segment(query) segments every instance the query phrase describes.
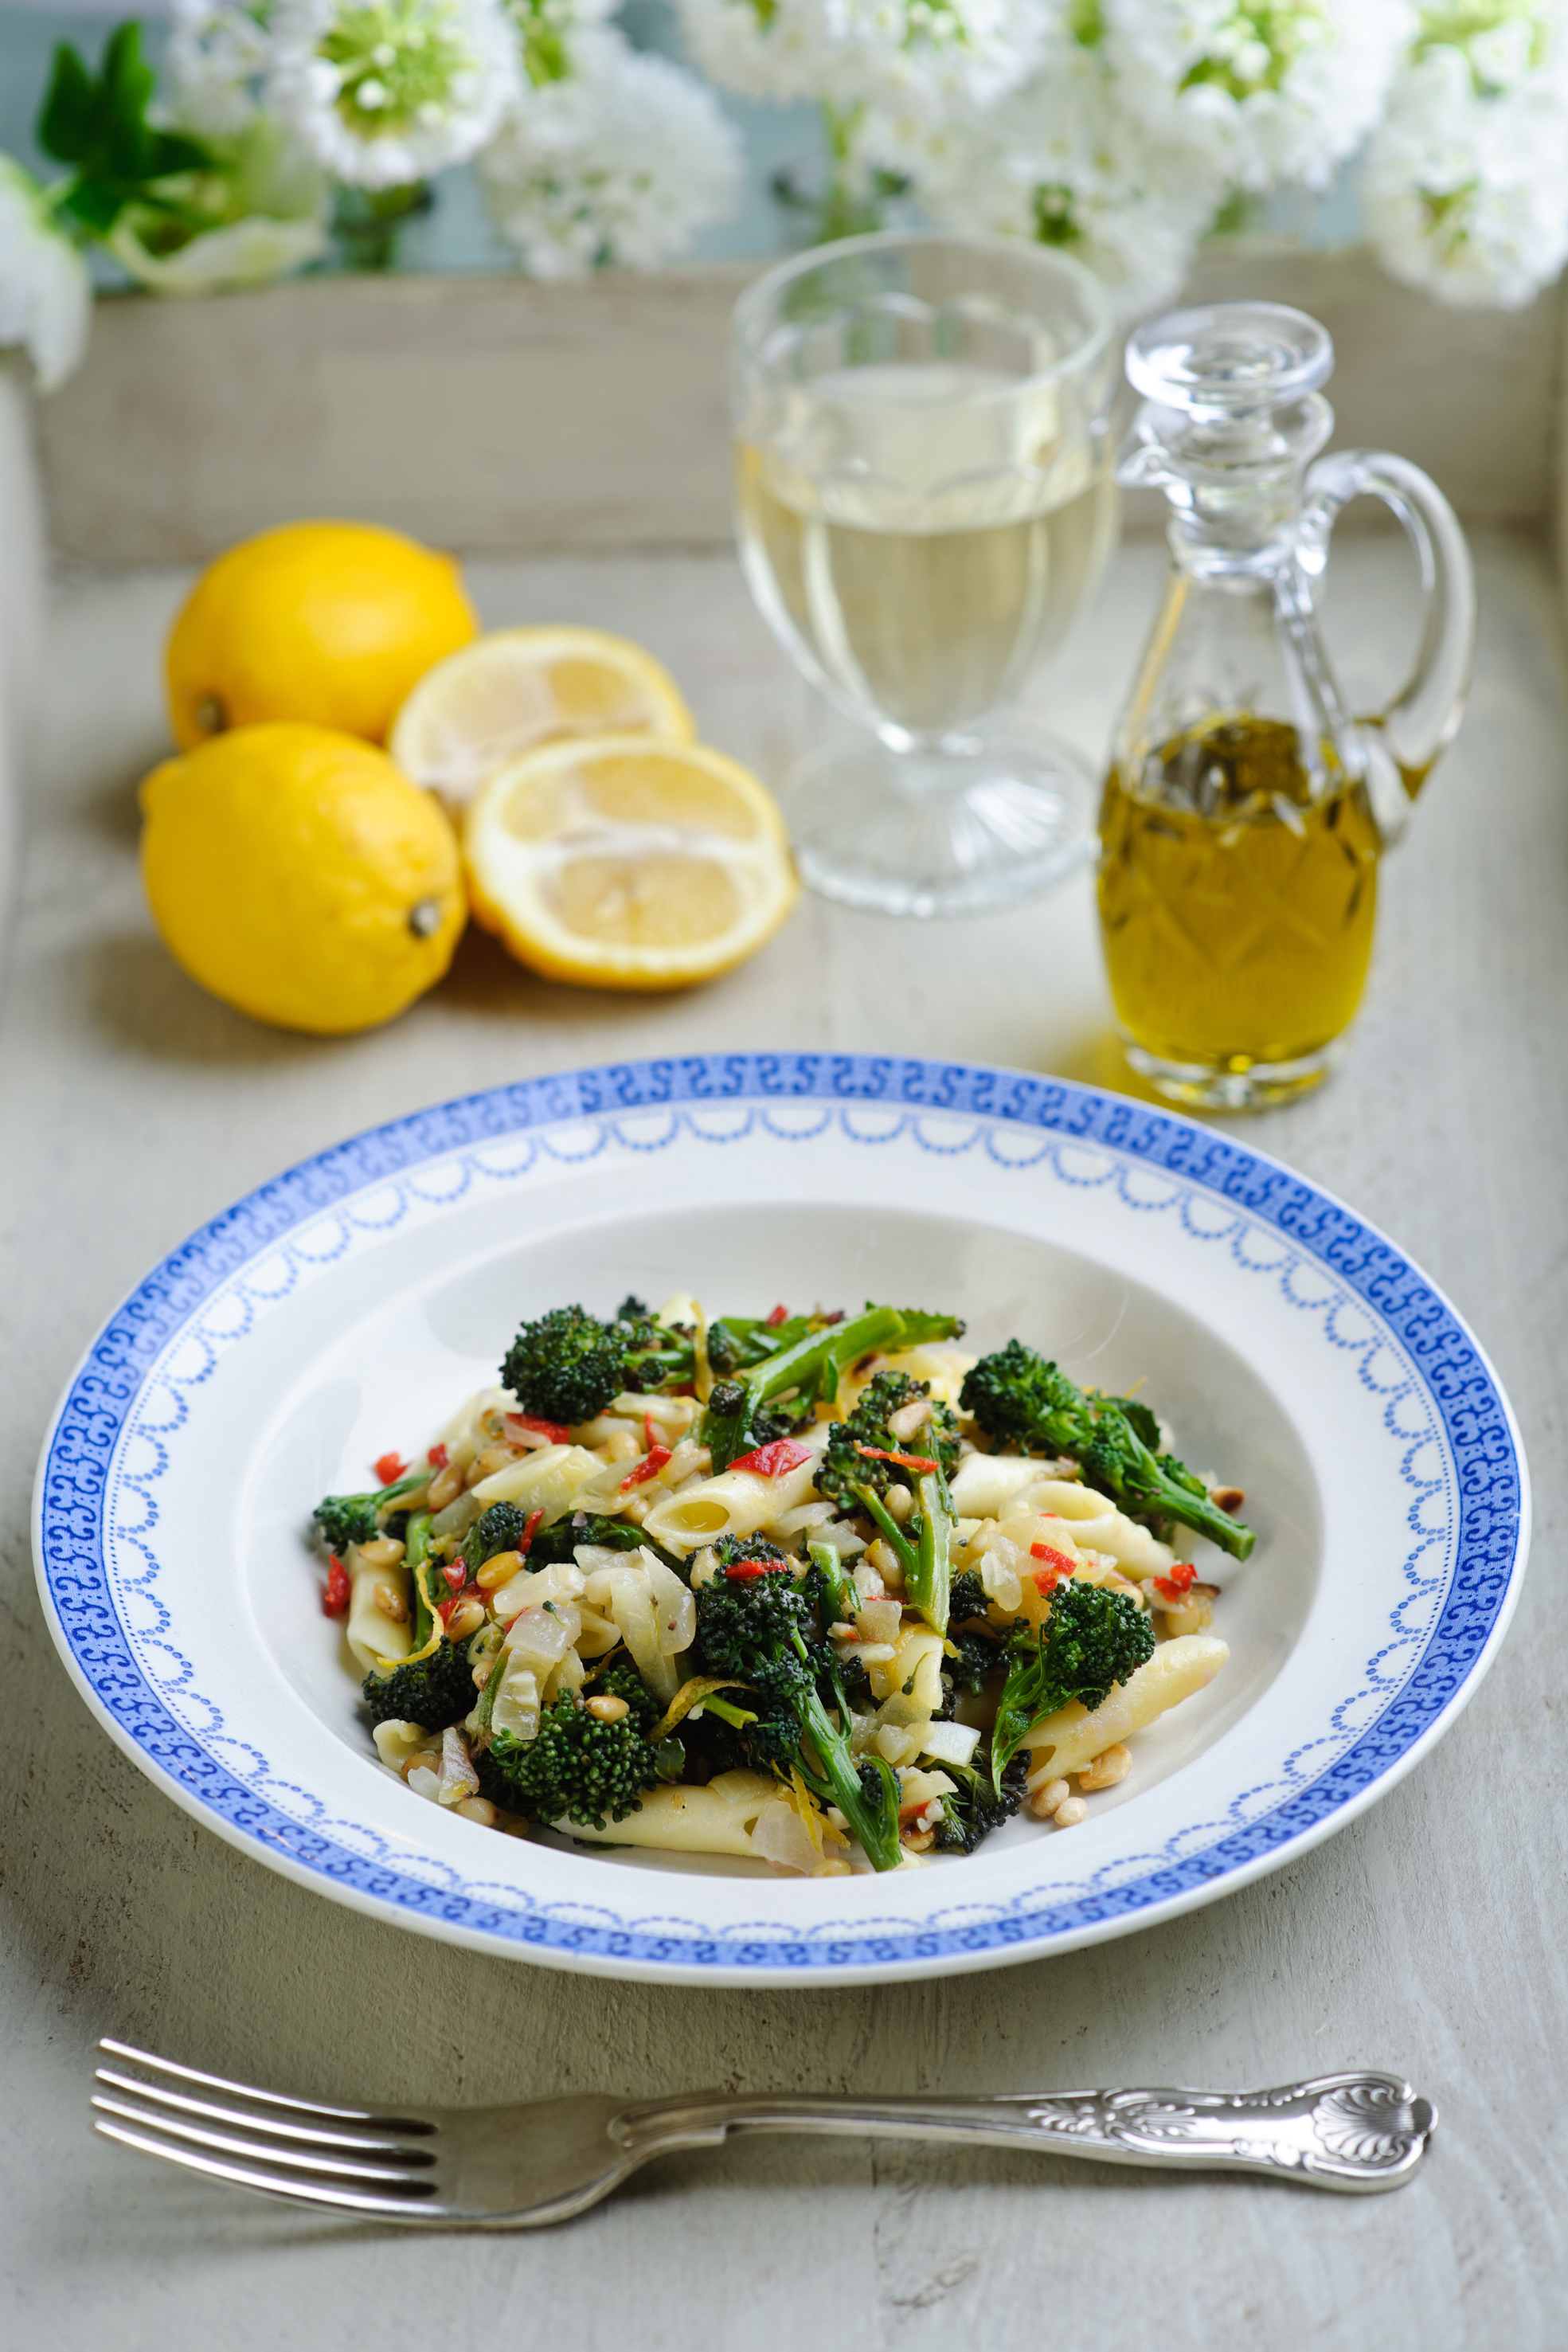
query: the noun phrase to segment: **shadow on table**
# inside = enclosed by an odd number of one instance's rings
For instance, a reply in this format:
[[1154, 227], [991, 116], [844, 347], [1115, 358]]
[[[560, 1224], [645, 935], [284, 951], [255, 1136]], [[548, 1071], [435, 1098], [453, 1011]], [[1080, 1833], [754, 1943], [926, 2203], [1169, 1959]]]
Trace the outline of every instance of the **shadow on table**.
[[80, 988], [87, 1017], [120, 1051], [194, 1066], [255, 1069], [300, 1062], [341, 1042], [270, 1027], [254, 1021], [202, 990], [180, 967], [160, 940], [151, 933], [112, 932], [88, 940], [80, 952]]

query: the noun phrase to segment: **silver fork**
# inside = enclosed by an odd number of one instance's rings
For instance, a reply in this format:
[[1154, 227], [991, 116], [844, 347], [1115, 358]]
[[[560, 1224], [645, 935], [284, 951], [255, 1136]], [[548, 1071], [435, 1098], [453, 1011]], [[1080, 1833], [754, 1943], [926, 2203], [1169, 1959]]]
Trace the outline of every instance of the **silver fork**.
[[142, 2071], [139, 2076], [110, 2064], [96, 2069], [95, 2129], [114, 2140], [217, 2179], [312, 2206], [406, 2225], [524, 2229], [568, 2220], [607, 2196], [647, 2161], [670, 2151], [717, 2146], [737, 2130], [908, 2137], [1049, 2152], [1119, 2164], [1266, 2173], [1339, 2191], [1385, 2191], [1411, 2179], [1437, 2124], [1436, 2109], [1396, 2075], [1345, 2073], [1252, 2093], [1168, 2089], [962, 2097], [695, 2094], [645, 2101], [585, 2095], [508, 2107], [386, 2111], [298, 2100], [176, 2064], [108, 2038], [99, 2050]]

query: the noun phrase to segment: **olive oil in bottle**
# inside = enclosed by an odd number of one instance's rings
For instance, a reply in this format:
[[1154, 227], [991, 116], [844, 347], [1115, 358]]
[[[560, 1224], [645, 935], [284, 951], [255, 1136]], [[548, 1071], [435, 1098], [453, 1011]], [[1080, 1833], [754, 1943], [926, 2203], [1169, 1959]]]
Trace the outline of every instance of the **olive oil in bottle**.
[[1260, 1066], [1291, 1066], [1321, 1054], [1349, 1024], [1364, 991], [1374, 939], [1379, 841], [1363, 784], [1346, 776], [1326, 742], [1316, 777], [1305, 766], [1296, 729], [1281, 721], [1243, 715], [1216, 718], [1161, 746], [1133, 776], [1112, 769], [1102, 805], [1099, 901], [1103, 948], [1117, 1015], [1129, 1042], [1163, 1064], [1243, 1075]]

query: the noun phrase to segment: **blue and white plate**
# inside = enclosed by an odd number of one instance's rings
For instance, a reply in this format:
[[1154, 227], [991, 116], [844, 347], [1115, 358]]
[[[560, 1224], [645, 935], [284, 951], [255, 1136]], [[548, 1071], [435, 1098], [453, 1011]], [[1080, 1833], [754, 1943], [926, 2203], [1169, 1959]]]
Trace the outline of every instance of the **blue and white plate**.
[[[213, 1221], [149, 1275], [89, 1347], [45, 1441], [35, 1503], [38, 1579], [57, 1643], [85, 1698], [120, 1746], [182, 1806], [245, 1851], [336, 1901], [471, 1948], [617, 1976], [715, 1984], [851, 1982], [999, 1964], [1115, 1936], [1208, 1901], [1290, 1860], [1352, 1819], [1414, 1764], [1471, 1695], [1503, 1634], [1526, 1561], [1527, 1473], [1514, 1418], [1481, 1349], [1438, 1291], [1391, 1243], [1312, 1184], [1226, 1135], [1089, 1088], [978, 1066], [780, 1053], [622, 1065], [500, 1089], [394, 1122], [301, 1164]], [[320, 1493], [362, 1486], [375, 1455], [414, 1451], [495, 1368], [519, 1318], [571, 1297], [607, 1312], [629, 1288], [656, 1300], [680, 1286], [732, 1311], [878, 1298], [957, 1309], [982, 1346], [1015, 1332], [1114, 1391], [1144, 1378], [1191, 1465], [1242, 1486], [1260, 1543], [1244, 1570], [1205, 1554], [1231, 1661], [1213, 1685], [1137, 1739], [1134, 1773], [1068, 1832], [1018, 1820], [971, 1856], [885, 1875], [801, 1881], [743, 1862], [591, 1852], [501, 1836], [420, 1799], [377, 1762], [303, 1530]]]

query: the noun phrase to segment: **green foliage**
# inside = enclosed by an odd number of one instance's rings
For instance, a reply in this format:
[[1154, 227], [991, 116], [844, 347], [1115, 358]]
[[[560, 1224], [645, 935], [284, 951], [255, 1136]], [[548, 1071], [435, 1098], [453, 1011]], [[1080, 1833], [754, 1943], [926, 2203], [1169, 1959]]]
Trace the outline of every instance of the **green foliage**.
[[[818, 1400], [834, 1400], [843, 1374], [852, 1365], [875, 1351], [897, 1351], [930, 1340], [960, 1337], [965, 1326], [956, 1318], [916, 1309], [899, 1309], [870, 1304], [861, 1316], [834, 1323], [814, 1317], [798, 1339], [715, 1387], [701, 1424], [701, 1442], [710, 1447], [716, 1471], [808, 1418]], [[780, 1429], [768, 1407], [783, 1408], [789, 1416]]]
[[540, 1822], [557, 1823], [567, 1820], [601, 1831], [607, 1817], [618, 1822], [641, 1808], [642, 1793], [659, 1779], [654, 1754], [634, 1712], [606, 1724], [586, 1711], [573, 1693], [564, 1692], [542, 1713], [538, 1736], [526, 1743], [508, 1732], [497, 1732], [475, 1759], [483, 1788], [492, 1800]]
[[1034, 1722], [1076, 1699], [1091, 1712], [1152, 1656], [1155, 1643], [1151, 1621], [1129, 1595], [1065, 1579], [1054, 1588], [1049, 1614], [1038, 1629], [1016, 1622], [1007, 1643], [1008, 1675], [992, 1736], [993, 1789], [999, 1794], [1004, 1772]]
[[427, 1656], [408, 1660], [385, 1675], [373, 1670], [365, 1679], [361, 1689], [373, 1725], [391, 1720], [408, 1720], [435, 1732], [464, 1719], [475, 1705], [476, 1690], [465, 1644], [456, 1644], [445, 1636]]
[[51, 76], [35, 128], [39, 147], [55, 160], [75, 167], [73, 180], [58, 205], [95, 236], [106, 236], [132, 200], [179, 216], [186, 208], [172, 194], [160, 195], [157, 184], [212, 166], [209, 150], [191, 138], [157, 130], [146, 119], [155, 80], [141, 54], [141, 26], [133, 20], [120, 25], [109, 37], [96, 77], [72, 45], [62, 43], [55, 50]]

